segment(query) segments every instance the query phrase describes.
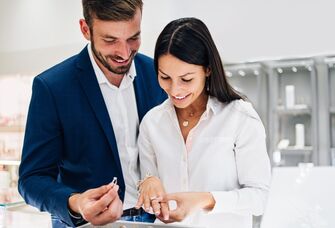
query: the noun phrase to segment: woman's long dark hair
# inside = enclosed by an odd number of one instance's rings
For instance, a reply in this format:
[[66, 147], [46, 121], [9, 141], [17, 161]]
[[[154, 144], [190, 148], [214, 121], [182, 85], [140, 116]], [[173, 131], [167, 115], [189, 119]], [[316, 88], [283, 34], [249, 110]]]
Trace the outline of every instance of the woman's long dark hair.
[[169, 54], [181, 60], [190, 64], [200, 65], [210, 69], [210, 76], [206, 78], [206, 83], [209, 88], [206, 92], [211, 96], [215, 97], [222, 102], [230, 102], [239, 99], [243, 99], [243, 97], [234, 90], [227, 80], [219, 53], [207, 27], [202, 21], [196, 18], [182, 18], [170, 22], [163, 30], [158, 37], [155, 48], [154, 59], [154, 64], [157, 75], [158, 73], [158, 59], [163, 55]]

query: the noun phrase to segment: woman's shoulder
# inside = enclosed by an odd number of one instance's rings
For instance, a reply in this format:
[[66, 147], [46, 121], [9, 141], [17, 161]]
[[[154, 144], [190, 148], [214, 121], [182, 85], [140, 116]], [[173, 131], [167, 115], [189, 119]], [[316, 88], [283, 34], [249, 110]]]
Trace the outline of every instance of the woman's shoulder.
[[241, 115], [260, 120], [260, 118], [258, 114], [254, 108], [251, 102], [242, 99], [238, 99], [231, 102], [226, 106], [231, 108], [230, 109], [234, 112], [241, 114]]

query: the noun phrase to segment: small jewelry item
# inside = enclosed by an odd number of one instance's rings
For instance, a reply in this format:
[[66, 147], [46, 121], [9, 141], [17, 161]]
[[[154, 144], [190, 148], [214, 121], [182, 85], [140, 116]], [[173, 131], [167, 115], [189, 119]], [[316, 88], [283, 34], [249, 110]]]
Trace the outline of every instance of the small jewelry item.
[[[183, 126], [186, 127], [189, 125], [189, 120], [184, 120], [182, 123]], [[190, 112], [189, 115], [189, 117], [193, 117], [194, 116], [194, 112]]]
[[152, 196], [151, 198], [150, 196], [150, 201], [155, 200], [159, 197], [156, 196]]

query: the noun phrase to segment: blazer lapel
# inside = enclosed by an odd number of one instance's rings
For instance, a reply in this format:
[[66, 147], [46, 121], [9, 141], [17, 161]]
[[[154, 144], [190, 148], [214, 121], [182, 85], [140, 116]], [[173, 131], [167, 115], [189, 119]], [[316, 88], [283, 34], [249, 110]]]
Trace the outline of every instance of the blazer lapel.
[[114, 157], [117, 162], [116, 163], [121, 174], [123, 177], [122, 171], [121, 164], [119, 156], [115, 137], [112, 125], [105, 103], [97, 80], [88, 53], [87, 48], [84, 48], [78, 57], [78, 61], [77, 65], [81, 70], [77, 75], [80, 83], [83, 89], [95, 115], [99, 122], [107, 138], [113, 153]]
[[148, 97], [147, 93], [151, 91], [147, 91], [146, 87], [145, 87], [144, 83], [146, 83], [143, 79], [142, 73], [138, 66], [140, 65], [135, 56], [135, 61], [136, 73], [137, 75], [134, 80], [134, 88], [136, 100], [137, 109], [139, 118], [139, 122], [141, 122], [141, 121], [148, 110], [149, 110]]

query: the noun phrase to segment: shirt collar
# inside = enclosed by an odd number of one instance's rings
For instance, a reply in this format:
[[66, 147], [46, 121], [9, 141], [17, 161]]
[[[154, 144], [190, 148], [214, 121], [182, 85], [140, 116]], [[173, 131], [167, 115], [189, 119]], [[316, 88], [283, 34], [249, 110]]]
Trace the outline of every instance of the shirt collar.
[[215, 97], [209, 96], [209, 98], [207, 104], [206, 110], [210, 110], [214, 113], [212, 114], [217, 114], [219, 111], [221, 102]]
[[[111, 85], [102, 71], [96, 62], [93, 56], [93, 53], [91, 47], [91, 43], [89, 43], [87, 47], [89, 56], [90, 59], [99, 84], [106, 84]], [[133, 81], [136, 76], [136, 70], [135, 66], [134, 61], [133, 61], [129, 70], [122, 81], [124, 81], [125, 80], [127, 84], [128, 84]]]

